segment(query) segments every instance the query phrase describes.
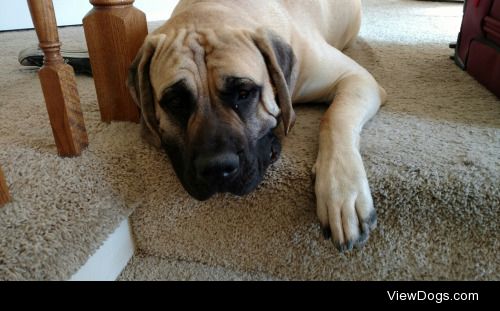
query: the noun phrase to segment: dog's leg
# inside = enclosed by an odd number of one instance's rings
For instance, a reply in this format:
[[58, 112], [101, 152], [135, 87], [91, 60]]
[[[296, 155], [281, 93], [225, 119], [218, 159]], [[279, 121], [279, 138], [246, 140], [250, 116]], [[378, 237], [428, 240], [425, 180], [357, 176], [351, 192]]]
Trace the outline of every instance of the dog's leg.
[[[335, 57], [337, 61], [337, 71], [343, 64], [345, 71], [328, 76], [335, 79], [333, 90], [335, 96], [332, 104], [323, 117], [320, 126], [319, 149], [318, 157], [314, 169], [316, 176], [315, 189], [317, 201], [317, 212], [326, 238], [332, 237], [335, 244], [341, 251], [347, 251], [356, 246], [362, 246], [368, 238], [369, 233], [376, 225], [376, 215], [365, 170], [359, 150], [360, 134], [365, 123], [375, 115], [386, 96], [385, 92], [368, 72], [353, 61], [344, 56], [339, 58], [338, 52]], [[319, 74], [324, 78], [329, 75], [323, 72]]]

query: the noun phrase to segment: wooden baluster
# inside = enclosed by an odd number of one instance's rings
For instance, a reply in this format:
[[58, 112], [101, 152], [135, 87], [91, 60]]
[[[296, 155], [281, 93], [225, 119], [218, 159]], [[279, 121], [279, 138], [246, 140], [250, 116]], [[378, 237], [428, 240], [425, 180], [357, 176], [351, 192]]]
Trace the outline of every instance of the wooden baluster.
[[8, 189], [2, 170], [0, 166], [0, 207], [9, 201], [10, 201], [10, 198]]
[[83, 19], [85, 33], [101, 115], [101, 119], [105, 122], [116, 121], [139, 121], [139, 109], [134, 102], [126, 86], [129, 67], [143, 43], [148, 31], [145, 14], [133, 6], [134, 0], [89, 0], [94, 7]]
[[64, 156], [75, 156], [80, 155], [82, 151], [88, 144], [88, 139], [80, 106], [80, 101], [74, 76], [74, 71], [72, 67], [64, 63], [63, 59], [60, 53], [61, 44], [59, 40], [58, 32], [52, 0], [28, 0], [28, 3], [33, 21], [40, 44], [40, 48], [44, 51], [44, 65], [39, 72], [39, 76], [41, 83], [52, 129], [59, 155]]

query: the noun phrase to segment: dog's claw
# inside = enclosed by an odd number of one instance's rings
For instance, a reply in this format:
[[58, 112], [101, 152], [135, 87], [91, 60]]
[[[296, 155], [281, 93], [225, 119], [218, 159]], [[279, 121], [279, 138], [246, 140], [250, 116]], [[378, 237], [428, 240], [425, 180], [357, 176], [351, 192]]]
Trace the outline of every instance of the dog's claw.
[[368, 224], [370, 229], [370, 231], [375, 229], [377, 226], [377, 213], [374, 211], [373, 211], [370, 216], [368, 220]]
[[352, 241], [348, 241], [345, 245], [346, 249], [345, 250], [346, 252], [351, 251], [353, 250], [355, 242], [354, 244], [354, 241], [350, 240]]
[[337, 248], [340, 253], [343, 253], [347, 251], [347, 246], [344, 244], [335, 243], [336, 248]]
[[369, 237], [369, 230], [363, 230], [356, 243], [356, 247], [359, 248], [360, 248], [365, 245]]
[[353, 250], [354, 246], [354, 242], [352, 241], [350, 241], [344, 244], [334, 243], [336, 247], [340, 253], [346, 253]]
[[325, 226], [327, 227], [322, 227], [322, 231], [323, 237], [324, 237], [326, 241], [327, 240], [331, 239], [332, 235], [331, 230], [329, 226]]

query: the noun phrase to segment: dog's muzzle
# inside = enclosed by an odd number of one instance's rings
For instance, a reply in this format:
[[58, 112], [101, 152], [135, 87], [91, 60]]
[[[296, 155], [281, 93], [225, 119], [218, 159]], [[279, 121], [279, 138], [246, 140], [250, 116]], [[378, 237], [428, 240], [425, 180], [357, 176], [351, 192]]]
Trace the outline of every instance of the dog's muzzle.
[[[268, 167], [279, 159], [281, 151], [280, 139], [272, 132], [270, 132], [247, 148], [237, 148], [234, 146], [222, 149], [219, 151], [213, 151], [198, 152], [191, 157], [189, 155], [183, 156], [178, 149], [170, 145], [165, 148], [171, 159], [177, 174], [186, 190], [195, 198], [201, 201], [207, 200], [213, 195], [217, 193], [231, 193], [235, 195], [242, 196], [247, 194], [255, 190], [262, 180]], [[186, 163], [186, 159], [192, 160]]]

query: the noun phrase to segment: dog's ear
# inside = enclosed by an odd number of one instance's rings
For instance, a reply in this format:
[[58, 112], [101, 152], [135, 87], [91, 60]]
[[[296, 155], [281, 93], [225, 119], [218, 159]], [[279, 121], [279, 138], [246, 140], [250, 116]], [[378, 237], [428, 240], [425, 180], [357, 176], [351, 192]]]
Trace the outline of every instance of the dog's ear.
[[153, 91], [150, 80], [150, 68], [151, 60], [158, 46], [160, 46], [165, 39], [165, 35], [156, 35], [152, 36], [148, 36], [130, 67], [127, 85], [134, 101], [139, 107], [141, 111], [141, 118], [142, 134], [149, 142], [158, 147], [161, 147], [161, 140], [158, 120], [156, 119], [155, 102]]
[[285, 133], [287, 135], [294, 125], [296, 117], [292, 104], [291, 93], [294, 89], [297, 77], [296, 59], [292, 47], [276, 34], [264, 29], [259, 29], [253, 37], [254, 42], [262, 54], [264, 58], [273, 84], [275, 88], [277, 100], [281, 111], [281, 115], [283, 120]]

